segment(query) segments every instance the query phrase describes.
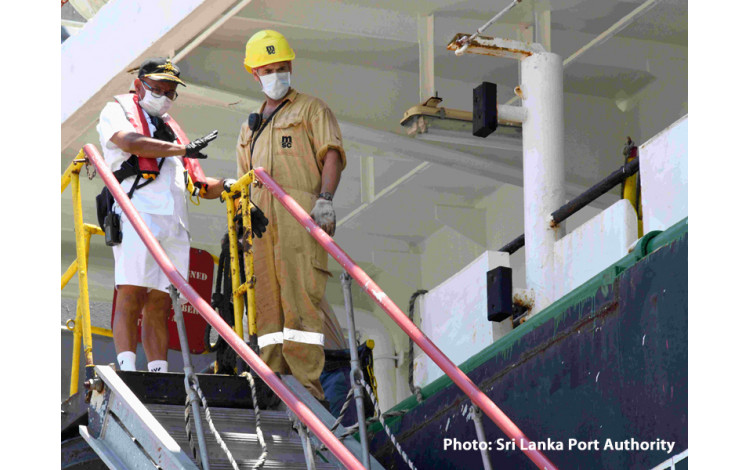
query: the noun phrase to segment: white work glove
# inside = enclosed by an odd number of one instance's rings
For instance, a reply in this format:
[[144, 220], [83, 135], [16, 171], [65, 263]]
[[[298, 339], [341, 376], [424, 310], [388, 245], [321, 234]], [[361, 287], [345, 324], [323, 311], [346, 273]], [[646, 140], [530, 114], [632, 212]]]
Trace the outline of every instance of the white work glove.
[[314, 220], [328, 235], [333, 236], [335, 232], [336, 224], [336, 217], [332, 201], [322, 198], [318, 198], [310, 214]]
[[231, 186], [238, 181], [236, 179], [228, 178], [227, 178], [223, 180], [223, 190], [228, 193], [231, 191]]

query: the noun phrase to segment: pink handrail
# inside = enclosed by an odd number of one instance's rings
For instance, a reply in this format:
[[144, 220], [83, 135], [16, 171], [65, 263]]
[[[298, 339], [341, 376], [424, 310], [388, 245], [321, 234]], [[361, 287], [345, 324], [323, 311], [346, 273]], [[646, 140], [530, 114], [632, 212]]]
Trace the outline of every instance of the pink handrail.
[[541, 469], [556, 470], [554, 464], [539, 451], [529, 449], [529, 440], [519, 428], [439, 349], [433, 343], [397, 306], [380, 288], [333, 240], [326, 232], [317, 225], [307, 212], [268, 175], [263, 168], [254, 168], [255, 177], [262, 182], [300, 224], [302, 224], [315, 239], [357, 282], [381, 307], [397, 324], [453, 381], [508, 437], [515, 439], [522, 451]]
[[150, 231], [95, 147], [88, 143], [83, 149], [87, 157], [95, 166], [98, 172], [146, 246], [168, 278], [206, 320], [227, 342], [232, 348], [282, 400], [299, 418], [331, 451], [347, 469], [363, 469], [365, 468], [319, 419], [283, 383], [273, 372], [190, 285], [179, 273]]

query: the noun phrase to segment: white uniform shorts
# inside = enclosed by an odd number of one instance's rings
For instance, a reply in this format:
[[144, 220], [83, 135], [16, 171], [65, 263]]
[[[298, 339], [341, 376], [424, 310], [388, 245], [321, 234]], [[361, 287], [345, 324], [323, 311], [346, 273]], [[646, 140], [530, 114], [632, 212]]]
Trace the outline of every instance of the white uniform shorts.
[[[122, 243], [113, 247], [113, 251], [115, 262], [115, 285], [132, 285], [145, 287], [169, 293], [168, 289], [171, 283], [167, 276], [161, 269], [125, 215], [121, 215]], [[190, 247], [189, 234], [173, 215], [160, 215], [141, 213], [142, 218], [183, 278], [188, 279]]]

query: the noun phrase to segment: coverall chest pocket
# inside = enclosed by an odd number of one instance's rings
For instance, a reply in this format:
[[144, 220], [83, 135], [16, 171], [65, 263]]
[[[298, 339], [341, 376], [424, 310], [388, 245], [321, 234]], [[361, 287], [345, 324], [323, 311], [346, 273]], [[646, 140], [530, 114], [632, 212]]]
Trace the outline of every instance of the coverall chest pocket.
[[282, 187], [289, 188], [294, 188], [311, 193], [318, 194], [320, 187], [320, 172], [317, 166], [315, 154], [312, 145], [311, 137], [308, 133], [308, 124], [299, 113], [278, 116], [273, 125], [274, 171], [274, 176]]
[[310, 146], [305, 129], [303, 118], [300, 114], [296, 113], [275, 117], [273, 125], [273, 145], [276, 155], [302, 155], [309, 151]]

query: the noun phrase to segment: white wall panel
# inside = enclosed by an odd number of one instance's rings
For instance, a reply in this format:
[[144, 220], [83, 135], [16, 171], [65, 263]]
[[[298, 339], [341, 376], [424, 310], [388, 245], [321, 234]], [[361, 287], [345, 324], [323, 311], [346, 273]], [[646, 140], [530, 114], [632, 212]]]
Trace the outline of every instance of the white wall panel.
[[686, 115], [642, 145], [639, 150], [643, 205], [643, 223], [644, 233], [654, 230], [664, 230], [688, 216], [688, 116]]
[[[489, 251], [482, 254], [459, 272], [425, 294], [420, 304], [421, 320], [421, 329], [454, 363], [458, 365], [493, 342], [491, 324], [487, 319], [486, 272], [499, 266], [510, 266], [509, 254], [495, 251]], [[443, 375], [442, 370], [415, 346], [415, 361], [414, 384], [422, 387]]]
[[555, 243], [555, 298], [558, 299], [582, 284], [627, 254], [628, 247], [637, 240], [637, 216], [631, 203], [626, 200], [620, 200], [591, 219]]

